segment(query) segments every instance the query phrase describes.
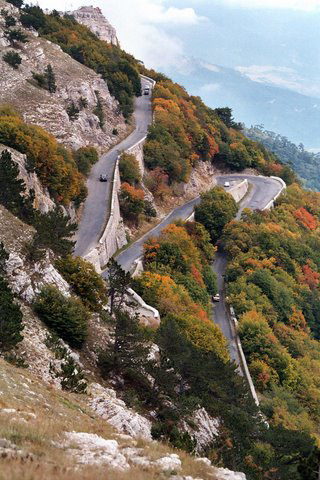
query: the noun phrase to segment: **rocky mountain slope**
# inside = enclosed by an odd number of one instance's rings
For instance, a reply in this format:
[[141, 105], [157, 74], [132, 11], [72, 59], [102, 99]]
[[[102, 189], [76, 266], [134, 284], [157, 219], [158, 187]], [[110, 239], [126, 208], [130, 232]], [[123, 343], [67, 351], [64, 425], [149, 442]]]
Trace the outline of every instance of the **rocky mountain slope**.
[[[142, 479], [158, 478], [189, 479], [244, 480], [244, 475], [213, 467], [208, 459], [195, 458], [151, 440], [151, 420], [127, 407], [110, 386], [96, 380], [97, 353], [109, 335], [109, 328], [99, 314], [92, 315], [89, 326], [90, 333], [85, 347], [80, 351], [73, 351], [65, 342], [53, 340], [50, 332], [35, 313], [32, 304], [35, 296], [44, 285], [53, 285], [66, 296], [70, 297], [71, 287], [54, 266], [52, 254], [48, 251], [43, 260], [31, 261], [26, 255], [26, 244], [30, 242], [34, 234], [34, 230], [20, 221], [4, 208], [0, 206], [0, 239], [9, 255], [5, 265], [6, 277], [20, 307], [23, 317], [23, 339], [18, 345], [11, 360], [25, 368], [20, 370], [0, 360], [0, 455], [2, 459], [0, 479], [24, 479], [27, 472], [32, 472], [34, 479], [55, 478], [53, 473], [59, 471], [59, 478], [99, 478], [106, 467], [111, 479], [124, 479], [133, 474]], [[201, 409], [194, 420], [198, 425], [195, 431], [188, 425], [188, 431], [199, 436], [201, 442], [209, 442], [218, 425]], [[61, 391], [64, 381], [77, 378], [80, 372], [85, 373], [86, 379], [77, 383], [86, 382], [86, 394], [78, 395]], [[63, 368], [68, 364], [72, 369], [67, 373]], [[74, 471], [75, 466], [81, 470]]]
[[[112, 133], [115, 129], [121, 134], [127, 130], [122, 115], [118, 113], [118, 105], [115, 99], [110, 95], [106, 82], [92, 70], [79, 63], [63, 52], [59, 46], [48, 41], [25, 29], [21, 29], [26, 36], [28, 41], [24, 43], [19, 42], [14, 45], [9, 41], [5, 33], [6, 29], [4, 16], [0, 14], [0, 103], [13, 105], [23, 116], [26, 121], [41, 126], [54, 135], [60, 142], [69, 147], [76, 148], [87, 145], [93, 145], [105, 149], [115, 142], [117, 137]], [[55, 76], [57, 89], [55, 93], [50, 93], [45, 88], [40, 88], [33, 79], [32, 71], [39, 75], [43, 73], [48, 64], [51, 65]], [[20, 66], [16, 69], [7, 64], [3, 59], [3, 55], [12, 50], [14, 46], [14, 51], [21, 56], [22, 61]], [[18, 10], [10, 4], [0, 0], [0, 9], [17, 20], [16, 28], [21, 28], [18, 20], [19, 16]], [[102, 105], [104, 115], [108, 120], [102, 129], [98, 117], [94, 113], [99, 100]], [[73, 104], [78, 107], [81, 102], [84, 106], [79, 108], [80, 112], [76, 117], [71, 119], [66, 110]]]
[[91, 6], [83, 6], [78, 9], [73, 11], [67, 12], [71, 15], [77, 20], [77, 22], [87, 26], [90, 30], [98, 36], [98, 38], [114, 45], [119, 46], [119, 42], [117, 36], [115, 28], [109, 23], [102, 13], [100, 8]]

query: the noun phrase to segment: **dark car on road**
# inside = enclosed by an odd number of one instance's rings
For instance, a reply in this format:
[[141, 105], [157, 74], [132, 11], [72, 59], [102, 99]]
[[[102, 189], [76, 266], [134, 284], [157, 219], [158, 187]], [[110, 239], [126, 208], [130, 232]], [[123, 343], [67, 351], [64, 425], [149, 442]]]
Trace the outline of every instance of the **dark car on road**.
[[107, 182], [108, 178], [106, 174], [100, 174], [99, 178], [100, 182]]

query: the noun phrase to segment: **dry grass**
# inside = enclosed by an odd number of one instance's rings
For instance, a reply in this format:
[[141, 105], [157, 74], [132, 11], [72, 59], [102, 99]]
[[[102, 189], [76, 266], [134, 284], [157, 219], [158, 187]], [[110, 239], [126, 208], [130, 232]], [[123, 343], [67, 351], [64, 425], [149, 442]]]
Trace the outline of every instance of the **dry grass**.
[[93, 467], [85, 467], [80, 470], [75, 471], [70, 469], [36, 463], [27, 464], [14, 461], [1, 462], [0, 480], [87, 480], [158, 480], [166, 478], [165, 476], [161, 476], [158, 472], [148, 470], [147, 472], [132, 468], [129, 472], [119, 472], [112, 470], [106, 466], [97, 468]]
[[[207, 466], [199, 462], [184, 452], [174, 450], [166, 444], [121, 438], [111, 426], [88, 409], [85, 396], [69, 394], [55, 390], [51, 387], [43, 384], [31, 374], [24, 370], [18, 369], [0, 359], [0, 438], [4, 438], [17, 445], [19, 449], [33, 454], [35, 460], [31, 461], [0, 459], [0, 480], [103, 480], [147, 480], [164, 479], [168, 477], [155, 469], [131, 468], [129, 472], [114, 471], [105, 465], [98, 467], [76, 467], [69, 451], [65, 448], [60, 448], [64, 432], [71, 431], [94, 433], [106, 439], [115, 439], [119, 444], [120, 448], [137, 446], [144, 449], [143, 455], [154, 461], [171, 453], [178, 453], [182, 462], [182, 474], [204, 479], [214, 479]], [[3, 411], [11, 408], [13, 411]]]

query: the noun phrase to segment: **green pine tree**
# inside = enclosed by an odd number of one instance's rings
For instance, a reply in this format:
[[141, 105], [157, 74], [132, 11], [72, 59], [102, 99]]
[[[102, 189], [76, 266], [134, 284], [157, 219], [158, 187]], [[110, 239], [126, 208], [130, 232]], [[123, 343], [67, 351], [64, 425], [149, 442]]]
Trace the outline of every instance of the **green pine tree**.
[[146, 365], [149, 348], [146, 343], [146, 339], [145, 330], [139, 324], [139, 317], [120, 310], [116, 310], [114, 318], [115, 323], [113, 337], [105, 351], [100, 356], [100, 367], [103, 375], [107, 377], [111, 372], [128, 376], [132, 371], [135, 377], [142, 374], [143, 368]]
[[18, 178], [19, 173], [19, 169], [16, 163], [12, 161], [12, 155], [8, 150], [4, 150], [0, 156], [0, 203], [14, 214], [18, 215], [21, 209], [23, 202], [23, 196], [25, 193], [26, 189], [24, 181]]
[[55, 93], [56, 91], [56, 86], [55, 75], [52, 68], [51, 64], [48, 64], [45, 70], [45, 74], [47, 79], [47, 88], [50, 93]]
[[5, 270], [5, 263], [9, 256], [4, 247], [2, 241], [0, 244], [0, 352], [3, 353], [10, 350], [23, 339], [21, 332], [24, 327], [22, 323], [22, 314], [19, 306], [14, 301], [14, 297], [4, 276]]
[[131, 285], [131, 277], [130, 273], [124, 271], [115, 260], [111, 258], [107, 266], [108, 277], [107, 278], [107, 293], [110, 300], [110, 313], [112, 317], [115, 309], [120, 310], [123, 304], [125, 299], [125, 295], [128, 289]]
[[60, 206], [57, 206], [48, 213], [44, 214], [37, 212], [35, 216], [34, 225], [37, 231], [37, 232], [34, 238], [33, 244], [36, 249], [41, 250], [49, 248], [55, 253], [59, 255], [64, 255], [72, 253], [75, 243], [75, 242], [70, 239], [74, 234], [77, 228], [76, 224], [70, 222], [70, 217], [65, 214]]

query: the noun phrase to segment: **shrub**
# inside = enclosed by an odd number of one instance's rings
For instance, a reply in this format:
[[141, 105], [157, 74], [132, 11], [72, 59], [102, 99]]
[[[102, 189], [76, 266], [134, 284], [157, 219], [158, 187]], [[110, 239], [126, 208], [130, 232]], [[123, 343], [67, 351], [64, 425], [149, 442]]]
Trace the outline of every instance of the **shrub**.
[[129, 220], [133, 220], [138, 221], [139, 214], [143, 212], [144, 206], [144, 194], [143, 190], [134, 188], [127, 183], [123, 183], [121, 186], [121, 190], [119, 199], [121, 211], [124, 217]]
[[67, 349], [59, 338], [54, 334], [49, 334], [45, 341], [46, 346], [54, 353], [56, 359], [61, 360], [60, 369], [59, 369], [54, 365], [50, 365], [50, 373], [60, 380], [62, 389], [76, 393], [85, 393], [87, 389], [87, 383], [86, 378], [80, 366], [72, 357]]
[[66, 111], [68, 115], [70, 120], [73, 121], [78, 118], [80, 111], [80, 109], [76, 106], [74, 102], [72, 101], [70, 105], [67, 106]]
[[115, 128], [113, 128], [112, 133], [113, 135], [117, 136], [118, 134], [118, 130]]
[[65, 297], [55, 286], [49, 285], [43, 288], [37, 297], [34, 304], [34, 309], [42, 321], [60, 337], [67, 342], [73, 347], [80, 348], [86, 339], [88, 330], [87, 323], [89, 319], [89, 313], [80, 300], [72, 297]]
[[[39, 6], [32, 6], [26, 5], [24, 8], [22, 13], [20, 17], [20, 20], [22, 24], [25, 28], [33, 28], [37, 30], [42, 27], [44, 27], [46, 23], [45, 16], [42, 10]], [[17, 1], [21, 1], [19, 0], [14, 0]]]
[[2, 56], [3, 60], [15, 69], [18, 69], [18, 66], [21, 64], [22, 60], [21, 56], [16, 52], [12, 51], [9, 51]]
[[13, 5], [18, 8], [21, 8], [23, 4], [23, 0], [7, 0], [7, 2]]
[[87, 108], [88, 104], [88, 103], [87, 99], [81, 96], [79, 99], [79, 106], [80, 110], [82, 110], [86, 108]]
[[65, 258], [59, 259], [56, 263], [57, 268], [69, 284], [72, 286], [75, 293], [80, 296], [84, 304], [93, 311], [101, 311], [102, 305], [107, 302], [106, 285], [101, 276], [97, 274], [92, 264], [79, 257], [74, 258], [70, 255]]
[[9, 28], [16, 25], [16, 21], [14, 17], [10, 15], [9, 16], [5, 10], [1, 10], [2, 17], [3, 15], [5, 19], [5, 27], [8, 28]]
[[105, 121], [105, 117], [103, 109], [103, 105], [98, 91], [95, 91], [95, 92], [97, 99], [97, 103], [95, 108], [93, 111], [94, 114], [98, 117], [100, 126], [102, 128], [104, 125]]
[[11, 43], [18, 42], [25, 43], [28, 41], [27, 36], [20, 30], [22, 29], [12, 29], [14, 30], [9, 30], [5, 32], [5, 35]]
[[155, 208], [153, 206], [152, 202], [148, 200], [145, 200], [144, 203], [144, 213], [147, 217], [151, 218], [155, 218], [157, 216], [157, 212]]
[[139, 164], [135, 156], [136, 155], [131, 154], [123, 153], [120, 158], [119, 165], [119, 169], [121, 180], [122, 182], [126, 182], [133, 186], [135, 186], [139, 184], [141, 180], [141, 175], [140, 171]]
[[14, 297], [7, 282], [0, 273], [0, 352], [5, 352], [13, 348], [16, 344], [22, 340], [21, 332], [24, 327], [22, 323], [22, 314], [19, 306], [14, 301]]
[[97, 150], [93, 147], [82, 147], [75, 151], [73, 155], [77, 165], [78, 170], [85, 175], [88, 175], [93, 164], [97, 162], [99, 158]]
[[32, 78], [36, 81], [38, 86], [45, 89], [47, 88], [47, 80], [44, 74], [36, 73], [37, 72], [32, 72]]

